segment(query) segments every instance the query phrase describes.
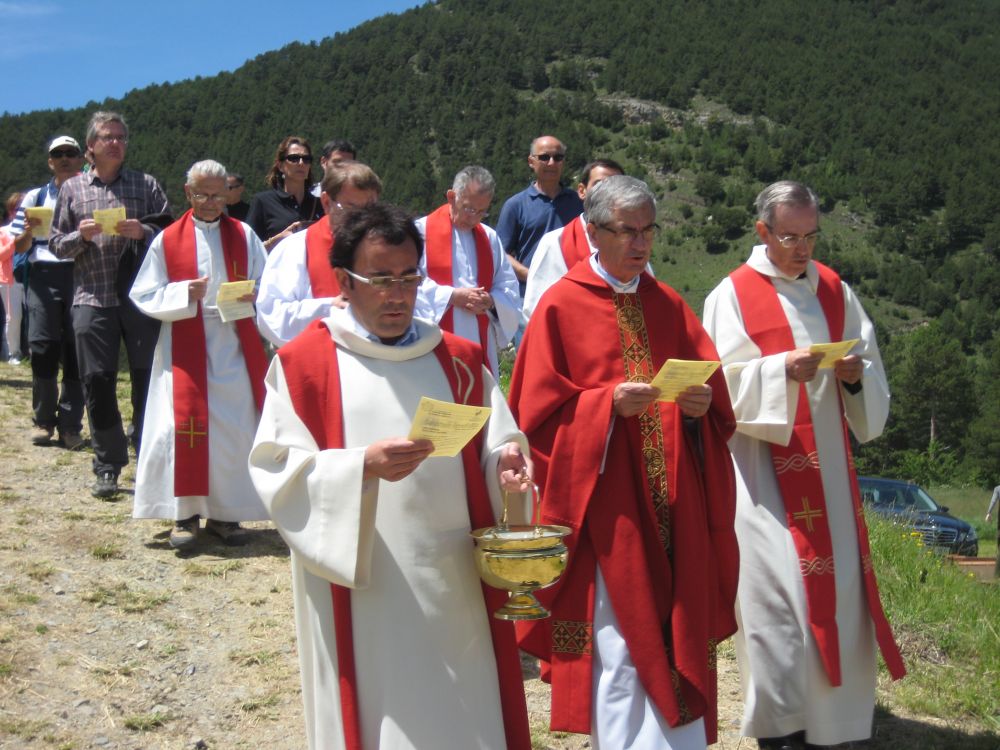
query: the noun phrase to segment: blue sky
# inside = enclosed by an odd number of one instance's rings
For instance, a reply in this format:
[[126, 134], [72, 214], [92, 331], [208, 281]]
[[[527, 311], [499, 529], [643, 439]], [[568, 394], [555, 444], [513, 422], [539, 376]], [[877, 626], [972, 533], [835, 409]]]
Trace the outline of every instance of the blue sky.
[[258, 55], [296, 41], [317, 41], [387, 13], [398, 13], [424, 3], [413, 0], [364, 0], [360, 2], [304, 0], [288, 3], [272, 0], [246, 0], [235, 4], [218, 0], [150, 2], [146, 0], [61, 0], [0, 0], [0, 71], [0, 112], [19, 113], [45, 109], [77, 107], [109, 97], [119, 97], [136, 88], [234, 70]]

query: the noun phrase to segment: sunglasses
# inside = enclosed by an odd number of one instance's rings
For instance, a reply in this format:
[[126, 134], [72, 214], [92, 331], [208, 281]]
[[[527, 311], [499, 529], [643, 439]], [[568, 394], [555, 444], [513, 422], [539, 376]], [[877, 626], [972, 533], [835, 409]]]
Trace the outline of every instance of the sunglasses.
[[284, 161], [296, 164], [302, 163], [311, 164], [314, 158], [310, 155], [298, 154], [289, 154], [284, 157], [283, 160]]
[[76, 158], [80, 156], [80, 151], [73, 149], [56, 149], [50, 152], [50, 157], [58, 159], [59, 158]]
[[550, 161], [561, 162], [565, 159], [565, 155], [557, 153], [555, 154], [537, 154], [533, 156], [544, 163], [548, 163]]

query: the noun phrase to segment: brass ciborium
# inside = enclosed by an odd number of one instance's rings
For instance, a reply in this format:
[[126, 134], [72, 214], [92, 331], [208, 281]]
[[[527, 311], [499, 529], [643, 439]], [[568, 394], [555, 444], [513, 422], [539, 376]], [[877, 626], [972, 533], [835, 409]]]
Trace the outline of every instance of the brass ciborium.
[[561, 540], [572, 531], [566, 526], [540, 525], [540, 500], [538, 487], [533, 484], [534, 523], [530, 525], [508, 525], [508, 499], [506, 491], [503, 496], [503, 510], [499, 525], [473, 530], [471, 535], [475, 541], [475, 560], [480, 577], [489, 586], [510, 592], [505, 604], [494, 613], [494, 617], [504, 620], [530, 620], [546, 618], [550, 614], [535, 597], [533, 591], [553, 585], [565, 571], [569, 552]]

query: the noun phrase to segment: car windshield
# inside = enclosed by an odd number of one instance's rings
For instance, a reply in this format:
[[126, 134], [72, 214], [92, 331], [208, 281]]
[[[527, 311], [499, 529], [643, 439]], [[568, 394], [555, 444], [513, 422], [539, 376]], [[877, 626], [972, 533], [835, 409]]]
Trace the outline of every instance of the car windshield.
[[879, 506], [890, 507], [896, 511], [923, 512], [931, 512], [939, 510], [940, 506], [921, 488], [916, 485], [899, 483], [901, 484], [881, 484], [866, 486], [862, 486], [863, 498]]
[[910, 485], [907, 489], [905, 494], [907, 503], [914, 511], [935, 511], [939, 510], [939, 505], [921, 487], [914, 485]]

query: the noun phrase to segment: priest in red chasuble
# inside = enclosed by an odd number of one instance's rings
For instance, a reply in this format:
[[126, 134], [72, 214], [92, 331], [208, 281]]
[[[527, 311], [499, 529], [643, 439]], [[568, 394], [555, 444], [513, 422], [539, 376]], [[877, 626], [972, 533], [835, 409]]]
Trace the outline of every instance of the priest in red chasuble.
[[[820, 232], [818, 200], [813, 191], [799, 183], [782, 180], [764, 189], [758, 197], [756, 231], [761, 241], [744, 264], [722, 281], [705, 300], [705, 325], [719, 349], [737, 420], [737, 431], [730, 444], [738, 478], [736, 529], [743, 555], [737, 612], [740, 628], [735, 643], [745, 697], [742, 731], [766, 750], [812, 748], [862, 740], [871, 736], [875, 700], [876, 650], [881, 651], [893, 679], [906, 673], [879, 599], [847, 430], [863, 443], [880, 436], [888, 414], [889, 391], [872, 324], [854, 293], [830, 268], [811, 259]], [[848, 352], [827, 365], [812, 345], [853, 341]]]
[[277, 244], [268, 256], [261, 282], [257, 303], [257, 324], [262, 334], [276, 347], [285, 344], [304, 330], [312, 322], [326, 317], [333, 308], [346, 306], [330, 264], [330, 256], [334, 242], [334, 234], [350, 212], [378, 200], [382, 190], [381, 180], [369, 166], [355, 161], [343, 161], [327, 165], [321, 185], [320, 201], [326, 214], [305, 229], [287, 237]]
[[[208, 160], [195, 163], [188, 172], [185, 193], [192, 209], [154, 238], [129, 294], [140, 311], [162, 322], [153, 362], [136, 482], [133, 516], [137, 518], [161, 518], [175, 520], [169, 544], [181, 550], [197, 543], [201, 518], [208, 520], [205, 529], [231, 544], [245, 539], [239, 521], [267, 520], [267, 514], [251, 483], [246, 463], [263, 400], [266, 363], [263, 347], [252, 316], [223, 321], [216, 300], [222, 283], [259, 279], [266, 259], [263, 245], [249, 226], [224, 214], [227, 170], [220, 163]], [[252, 292], [243, 301], [253, 302]]]
[[518, 628], [521, 647], [542, 659], [542, 674], [552, 685], [551, 729], [591, 734], [592, 748], [705, 749], [716, 737], [715, 646], [733, 633], [738, 554], [733, 528], [734, 490], [732, 465], [726, 442], [735, 427], [728, 393], [720, 372], [703, 385], [689, 386], [672, 402], [657, 401], [659, 390], [648, 383], [667, 359], [716, 361], [716, 350], [694, 314], [676, 292], [645, 273], [657, 227], [655, 197], [643, 181], [621, 175], [608, 177], [586, 195], [587, 233], [598, 252], [575, 266], [544, 295], [529, 323], [513, 371], [509, 400], [519, 424], [528, 436], [542, 497], [542, 521], [571, 527], [569, 567], [559, 585], [542, 593], [551, 606], [552, 617]]

